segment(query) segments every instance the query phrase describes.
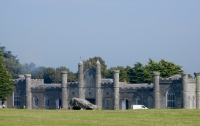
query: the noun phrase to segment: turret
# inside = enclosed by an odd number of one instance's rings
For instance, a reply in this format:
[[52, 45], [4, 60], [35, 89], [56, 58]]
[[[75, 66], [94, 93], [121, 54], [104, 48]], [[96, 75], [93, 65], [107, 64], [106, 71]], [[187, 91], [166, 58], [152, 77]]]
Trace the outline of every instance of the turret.
[[84, 79], [83, 68], [83, 64], [81, 60], [78, 64], [78, 76], [79, 90], [79, 98], [84, 99], [85, 99], [84, 85]]
[[101, 108], [102, 110], [102, 96], [101, 81], [101, 65], [99, 61], [100, 60], [97, 60], [96, 65], [96, 76], [95, 74], [96, 78], [96, 104], [100, 110]]
[[199, 109], [200, 109], [200, 73], [194, 73], [196, 80], [196, 108]]
[[187, 84], [188, 77], [188, 73], [184, 72], [182, 74], [182, 78], [183, 92], [183, 108], [189, 108], [188, 99], [187, 101], [188, 95], [188, 87], [187, 86], [188, 82]]
[[62, 108], [66, 110], [67, 108], [68, 110], [68, 93], [67, 78], [67, 73], [69, 72], [65, 71], [61, 71], [61, 75], [62, 81], [61, 85], [62, 95]]
[[160, 93], [159, 88], [160, 90], [159, 83], [159, 77], [160, 73], [158, 72], [154, 72], [153, 75], [154, 90], [154, 102], [155, 108], [160, 108]]
[[114, 70], [114, 81], [113, 85], [114, 91], [114, 110], [119, 110], [119, 72], [121, 71], [117, 70]]
[[32, 100], [31, 87], [31, 74], [25, 74], [25, 78], [26, 82], [25, 80], [26, 86], [26, 108], [28, 109], [32, 109]]

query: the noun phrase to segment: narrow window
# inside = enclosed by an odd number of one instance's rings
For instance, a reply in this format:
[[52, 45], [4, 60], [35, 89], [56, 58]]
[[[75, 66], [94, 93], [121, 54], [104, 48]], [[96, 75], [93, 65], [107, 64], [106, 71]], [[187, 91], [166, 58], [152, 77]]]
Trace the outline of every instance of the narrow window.
[[108, 108], [109, 108], [110, 104], [108, 98], [105, 102], [105, 107]]
[[72, 96], [75, 96], [75, 92], [72, 92]]
[[175, 94], [173, 90], [171, 89], [169, 89], [167, 93], [167, 107], [170, 108], [174, 108], [175, 106]]
[[45, 101], [45, 107], [49, 107], [49, 100], [46, 96]]
[[141, 104], [141, 100], [139, 96], [137, 96], [136, 99], [136, 105], [140, 105]]
[[88, 92], [88, 96], [91, 96], [92, 94], [92, 92]]
[[34, 106], [38, 106], [38, 98], [36, 97], [35, 96], [33, 100], [34, 102]]
[[17, 106], [15, 107], [20, 106], [20, 96], [19, 92], [15, 91], [14, 94], [14, 106]]
[[153, 108], [153, 99], [150, 95], [147, 99], [148, 104], [148, 108]]

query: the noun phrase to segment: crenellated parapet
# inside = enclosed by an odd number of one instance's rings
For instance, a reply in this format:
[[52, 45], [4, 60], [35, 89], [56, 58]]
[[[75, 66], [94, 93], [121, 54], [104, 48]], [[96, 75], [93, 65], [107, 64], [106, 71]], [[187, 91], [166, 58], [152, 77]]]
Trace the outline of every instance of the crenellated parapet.
[[168, 83], [168, 84], [176, 82], [176, 83], [180, 82], [179, 83], [181, 82], [181, 78], [161, 78], [159, 81], [160, 85], [162, 83]]
[[78, 85], [80, 83], [76, 82], [69, 82], [66, 84], [71, 85]]
[[196, 83], [196, 79], [194, 78], [188, 78], [187, 82], [190, 83]]
[[44, 79], [31, 79], [31, 84], [44, 84]]
[[124, 84], [120, 86], [120, 92], [144, 92], [153, 91], [153, 84], [149, 84], [143, 83], [145, 84]]
[[78, 88], [79, 87], [79, 83], [77, 82], [68, 82], [67, 84], [69, 88]]
[[32, 85], [32, 88], [30, 89], [57, 89], [57, 88], [61, 89], [61, 84], [39, 84], [35, 85]]

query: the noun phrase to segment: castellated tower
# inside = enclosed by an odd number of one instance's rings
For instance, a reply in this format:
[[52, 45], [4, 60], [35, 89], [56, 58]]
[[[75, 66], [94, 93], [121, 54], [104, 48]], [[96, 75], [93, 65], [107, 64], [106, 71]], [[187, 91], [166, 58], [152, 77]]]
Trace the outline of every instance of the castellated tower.
[[61, 71], [62, 83], [61, 83], [62, 97], [62, 108], [64, 109], [68, 109], [68, 100], [67, 102], [68, 98], [68, 93], [67, 78], [67, 73], [69, 72], [65, 71]]
[[195, 73], [196, 83], [196, 108], [199, 109], [200, 109], [200, 73]]
[[188, 73], [184, 72], [182, 73], [182, 77], [183, 91], [183, 108], [186, 108], [184, 109], [189, 108], [189, 104], [187, 103], [190, 101], [187, 100], [188, 96], [188, 88], [187, 84], [189, 83], [187, 83], [188, 77]]
[[100, 60], [97, 60], [96, 65], [96, 104], [100, 110], [101, 108], [102, 110], [102, 96], [101, 81], [101, 65], [99, 61]]
[[31, 87], [31, 74], [25, 74], [25, 76], [26, 82], [25, 80], [26, 84], [26, 108], [28, 109], [32, 109], [32, 100]]
[[160, 92], [159, 81], [159, 77], [160, 73], [158, 72], [154, 72], [153, 75], [154, 90], [154, 102], [155, 108], [160, 108]]
[[114, 91], [114, 110], [119, 110], [119, 70], [114, 70], [114, 81], [113, 85]]
[[78, 76], [79, 90], [79, 98], [84, 99], [85, 99], [85, 95], [84, 86], [84, 79], [83, 68], [83, 64], [81, 60], [78, 64]]

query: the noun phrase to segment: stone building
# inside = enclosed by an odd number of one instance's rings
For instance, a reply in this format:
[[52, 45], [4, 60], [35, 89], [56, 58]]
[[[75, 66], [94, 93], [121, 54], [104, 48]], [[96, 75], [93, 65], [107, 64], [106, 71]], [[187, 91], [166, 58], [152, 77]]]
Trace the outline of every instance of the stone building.
[[134, 84], [128, 84], [124, 82], [119, 82], [119, 71], [115, 69], [113, 79], [101, 79], [101, 72], [100, 63], [98, 60], [95, 67], [89, 66], [85, 69], [83, 69], [83, 63], [80, 61], [78, 64], [78, 82], [67, 82], [67, 72], [62, 70], [61, 74], [62, 78], [61, 84], [44, 84], [44, 79], [31, 79], [31, 74], [26, 74], [25, 76], [21, 75], [18, 79], [14, 80], [14, 84], [16, 89], [8, 98], [5, 105], [9, 108], [23, 108], [24, 106], [28, 109], [56, 109], [60, 108], [64, 109], [68, 109], [69, 105], [69, 100], [74, 97], [85, 99], [96, 105], [101, 109], [108, 110], [131, 109], [131, 105], [140, 104], [147, 106], [149, 108], [184, 108], [189, 109], [200, 108], [200, 73], [195, 73], [195, 78], [188, 78], [188, 74], [184, 72], [180, 75], [176, 75], [169, 78], [161, 79], [159, 77], [159, 73], [154, 72], [153, 76], [154, 80], [151, 84], [146, 83]]

